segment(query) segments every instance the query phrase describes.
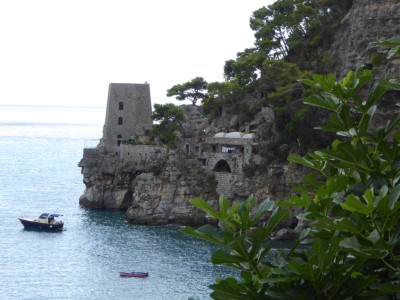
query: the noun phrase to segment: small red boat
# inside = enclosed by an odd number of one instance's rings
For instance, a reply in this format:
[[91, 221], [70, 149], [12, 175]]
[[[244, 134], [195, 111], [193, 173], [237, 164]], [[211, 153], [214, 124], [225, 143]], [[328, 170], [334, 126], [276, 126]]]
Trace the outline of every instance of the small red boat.
[[147, 272], [120, 272], [120, 277], [134, 277], [143, 278], [148, 277], [149, 273]]

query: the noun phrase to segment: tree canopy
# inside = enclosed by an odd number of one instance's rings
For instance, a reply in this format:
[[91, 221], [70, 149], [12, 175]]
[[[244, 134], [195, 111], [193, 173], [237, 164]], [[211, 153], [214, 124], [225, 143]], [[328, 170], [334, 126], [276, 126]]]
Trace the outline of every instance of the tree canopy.
[[176, 99], [180, 101], [186, 100], [190, 100], [192, 103], [192, 105], [196, 105], [197, 101], [205, 98], [207, 95], [206, 91], [207, 87], [207, 81], [205, 81], [203, 77], [197, 77], [185, 83], [175, 85], [167, 90], [167, 96], [170, 97], [175, 96]]
[[172, 148], [177, 140], [177, 131], [184, 137], [185, 135], [182, 123], [185, 121], [185, 118], [183, 110], [171, 103], [167, 104], [154, 104], [154, 110], [152, 114], [152, 119], [155, 121], [159, 121], [159, 124], [154, 125], [152, 129], [151, 134], [153, 138], [157, 137], [160, 138], [161, 142]]
[[[353, 0], [277, 0], [272, 4], [254, 11], [250, 19], [250, 27], [254, 32], [255, 41], [253, 47], [239, 51], [235, 58], [225, 61], [223, 71], [225, 80], [221, 82], [213, 82], [209, 84], [201, 77], [197, 77], [185, 83], [175, 85], [166, 92], [168, 97], [174, 96], [179, 101], [190, 100], [194, 106], [200, 99], [210, 121], [221, 116], [223, 111], [238, 115], [238, 126], [244, 125], [266, 105], [274, 109], [279, 137], [283, 143], [288, 143], [301, 141], [303, 146], [313, 139], [320, 147], [326, 139], [309, 133], [305, 128], [311, 128], [315, 126], [315, 120], [312, 116], [315, 109], [306, 108], [300, 100], [310, 88], [301, 86], [295, 79], [300, 77], [305, 78], [310, 77], [312, 73], [320, 73], [325, 74], [332, 71], [334, 63], [330, 57], [328, 50], [340, 21], [347, 13], [352, 4]], [[247, 99], [258, 99], [250, 103], [246, 103]]]

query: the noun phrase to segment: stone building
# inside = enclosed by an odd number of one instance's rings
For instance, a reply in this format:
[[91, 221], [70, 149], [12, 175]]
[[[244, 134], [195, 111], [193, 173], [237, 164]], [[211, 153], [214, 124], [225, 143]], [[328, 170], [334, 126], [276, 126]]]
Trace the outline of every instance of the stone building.
[[123, 140], [129, 140], [136, 141], [145, 139], [146, 134], [152, 125], [150, 89], [149, 84], [110, 83], [107, 102], [107, 106], [105, 122], [103, 132], [103, 136], [100, 145], [104, 150], [111, 152], [119, 152], [121, 144]]

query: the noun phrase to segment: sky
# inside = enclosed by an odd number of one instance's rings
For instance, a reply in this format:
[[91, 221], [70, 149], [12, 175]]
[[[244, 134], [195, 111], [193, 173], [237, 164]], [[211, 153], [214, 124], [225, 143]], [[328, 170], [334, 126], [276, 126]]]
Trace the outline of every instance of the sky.
[[202, 77], [208, 82], [223, 81], [223, 67], [226, 60], [235, 59], [237, 52], [253, 46], [255, 40], [254, 33], [249, 26], [249, 19], [254, 11], [275, 1], [273, 0], [81, 0], [0, 0], [0, 105], [80, 106], [99, 107], [106, 107], [109, 83], [150, 83], [152, 103], [190, 104], [190, 101], [178, 101], [171, 97], [166, 97], [167, 90], [174, 85], [184, 83], [198, 76]]

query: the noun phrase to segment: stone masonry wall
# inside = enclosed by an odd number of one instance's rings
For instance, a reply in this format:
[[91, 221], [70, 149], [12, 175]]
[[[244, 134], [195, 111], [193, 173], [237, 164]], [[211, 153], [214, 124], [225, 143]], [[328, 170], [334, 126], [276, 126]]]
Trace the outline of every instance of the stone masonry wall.
[[109, 86], [109, 90], [107, 102], [107, 107], [105, 123], [103, 133], [103, 147], [109, 151], [118, 151], [118, 146], [122, 140], [135, 139], [139, 136], [144, 135], [145, 131], [149, 129], [152, 123], [151, 112], [150, 88], [148, 84], [137, 84], [111, 83]]
[[144, 166], [149, 164], [160, 158], [164, 157], [167, 153], [167, 149], [164, 147], [158, 147], [146, 145], [131, 145], [127, 144], [127, 145], [122, 144], [120, 147], [119, 158], [127, 162], [133, 162], [138, 165]]

